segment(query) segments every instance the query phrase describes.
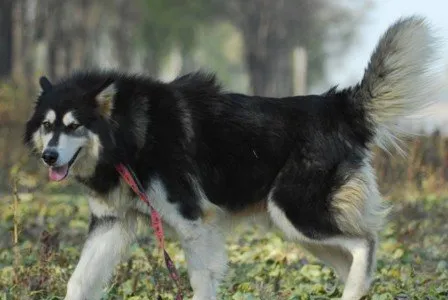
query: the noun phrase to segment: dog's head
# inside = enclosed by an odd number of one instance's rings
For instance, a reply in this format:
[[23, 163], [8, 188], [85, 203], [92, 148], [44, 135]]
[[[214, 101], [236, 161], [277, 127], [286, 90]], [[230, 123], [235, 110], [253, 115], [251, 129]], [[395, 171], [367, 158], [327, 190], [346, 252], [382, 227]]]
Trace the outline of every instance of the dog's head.
[[49, 169], [49, 179], [55, 181], [63, 180], [71, 173], [82, 176], [88, 176], [93, 172], [102, 150], [103, 142], [111, 139], [109, 121], [113, 108], [113, 99], [115, 95], [115, 87], [112, 80], [105, 80], [95, 84], [93, 88], [79, 86], [75, 83], [64, 82], [54, 85], [45, 77], [40, 77], [41, 92], [37, 99], [33, 114], [26, 124], [25, 143], [40, 156], [43, 162]]

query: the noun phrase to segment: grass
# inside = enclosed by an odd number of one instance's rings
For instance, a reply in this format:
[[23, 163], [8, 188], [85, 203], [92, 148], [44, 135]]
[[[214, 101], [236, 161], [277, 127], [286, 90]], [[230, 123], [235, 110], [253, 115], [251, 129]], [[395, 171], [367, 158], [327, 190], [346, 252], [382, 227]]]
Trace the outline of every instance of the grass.
[[[0, 299], [64, 299], [65, 285], [77, 262], [88, 227], [88, 211], [86, 198], [79, 194], [59, 194], [55, 192], [64, 189], [48, 186], [40, 193], [12, 193], [1, 196], [0, 225]], [[378, 264], [372, 289], [367, 299], [383, 300], [390, 299], [448, 299], [448, 206], [447, 198], [440, 196], [426, 196], [396, 202], [390, 221], [382, 233], [378, 257]], [[249, 226], [250, 229], [238, 228], [228, 241], [228, 251], [230, 258], [230, 268], [220, 290], [220, 299], [250, 300], [255, 299], [330, 299], [341, 297], [342, 286], [338, 284], [332, 269], [320, 263], [294, 243], [285, 241], [277, 233]], [[173, 299], [174, 287], [168, 278], [150, 230], [144, 223], [141, 230], [143, 238], [133, 246], [131, 257], [117, 268], [111, 284], [103, 299], [156, 299], [155, 281], [162, 299]], [[176, 241], [169, 240], [168, 250], [180, 270], [184, 290], [191, 296], [191, 291], [188, 283], [183, 253]]]

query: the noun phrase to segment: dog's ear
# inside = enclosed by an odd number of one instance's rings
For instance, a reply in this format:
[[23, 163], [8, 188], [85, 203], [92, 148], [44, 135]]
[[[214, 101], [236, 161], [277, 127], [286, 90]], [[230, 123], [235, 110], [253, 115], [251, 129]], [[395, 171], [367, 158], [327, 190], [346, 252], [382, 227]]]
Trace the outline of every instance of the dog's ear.
[[108, 118], [112, 115], [112, 111], [114, 107], [114, 96], [115, 96], [117, 92], [115, 83], [112, 82], [107, 85], [103, 85], [103, 86], [96, 94], [95, 99], [100, 114], [105, 117]]
[[48, 78], [44, 76], [42, 76], [41, 78], [40, 76], [39, 82], [41, 89], [42, 93], [47, 92], [51, 90], [53, 86], [52, 85]]

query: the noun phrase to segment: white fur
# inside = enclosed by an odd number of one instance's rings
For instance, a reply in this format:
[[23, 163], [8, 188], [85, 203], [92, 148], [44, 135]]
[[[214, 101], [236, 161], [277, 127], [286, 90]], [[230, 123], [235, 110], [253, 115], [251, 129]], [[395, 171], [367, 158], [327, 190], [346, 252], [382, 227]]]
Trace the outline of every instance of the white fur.
[[46, 114], [44, 120], [44, 122], [48, 122], [52, 124], [54, 123], [56, 119], [56, 115], [55, 111], [50, 109]]
[[62, 120], [64, 125], [67, 126], [71, 124], [79, 124], [79, 122], [74, 116], [72, 111], [68, 112], [64, 115]]
[[98, 225], [89, 235], [76, 268], [70, 279], [67, 288], [66, 300], [100, 299], [103, 292], [103, 288], [113, 273], [115, 266], [123, 260], [128, 253], [130, 244], [135, 240], [136, 222], [132, 214], [127, 214], [132, 203], [130, 197], [125, 197], [127, 191], [123, 188], [123, 184], [104, 198], [94, 197], [89, 197], [89, 207], [92, 214], [99, 219], [103, 217], [117, 217], [114, 223]]
[[128, 227], [129, 223], [118, 221], [110, 226], [105, 226], [97, 229], [89, 237], [82, 251], [81, 257], [74, 272], [71, 277], [68, 284], [65, 300], [81, 300], [90, 299], [95, 300], [101, 298], [103, 288], [110, 278], [116, 265], [119, 263], [128, 252], [130, 244], [134, 241], [134, 237], [133, 230]]
[[78, 149], [86, 144], [87, 138], [83, 136], [80, 137], [68, 135], [64, 133], [60, 133], [59, 140], [56, 146], [53, 148], [57, 151], [59, 155], [57, 160], [56, 165], [63, 165], [68, 164], [73, 157], [76, 153]]
[[332, 242], [346, 249], [351, 253], [352, 259], [350, 269], [341, 300], [354, 300], [359, 299], [367, 293], [371, 283], [370, 272], [367, 270], [370, 263], [369, 260], [369, 245], [367, 241], [363, 239], [350, 238], [342, 238]]
[[109, 205], [103, 200], [99, 199], [95, 197], [90, 197], [89, 200], [89, 206], [91, 213], [100, 218], [106, 216], [113, 216], [118, 217], [117, 210]]
[[358, 100], [365, 102], [366, 108], [377, 131], [377, 144], [385, 149], [392, 147], [396, 148], [403, 153], [401, 138], [409, 134], [403, 126], [403, 121], [407, 118], [413, 116], [434, 102], [436, 93], [440, 91], [441, 83], [439, 75], [434, 64], [437, 58], [434, 54], [437, 46], [436, 39], [432, 36], [430, 28], [423, 18], [415, 17], [400, 20], [391, 26], [381, 38], [372, 56], [361, 85], [354, 96]]

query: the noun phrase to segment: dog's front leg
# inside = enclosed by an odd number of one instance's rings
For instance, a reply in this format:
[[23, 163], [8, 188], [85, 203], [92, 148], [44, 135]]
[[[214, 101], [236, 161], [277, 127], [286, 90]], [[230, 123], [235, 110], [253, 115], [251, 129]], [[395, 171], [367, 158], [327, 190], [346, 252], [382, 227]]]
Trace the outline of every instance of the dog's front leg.
[[65, 300], [91, 300], [100, 299], [102, 294], [103, 288], [110, 278], [116, 265], [120, 262], [124, 255], [128, 252], [130, 244], [134, 241], [134, 230], [132, 220], [127, 220], [119, 217], [111, 211], [106, 209], [98, 209], [99, 207], [106, 208], [94, 200], [90, 200], [90, 205], [92, 214], [88, 237], [83, 249], [77, 266], [68, 283]]

